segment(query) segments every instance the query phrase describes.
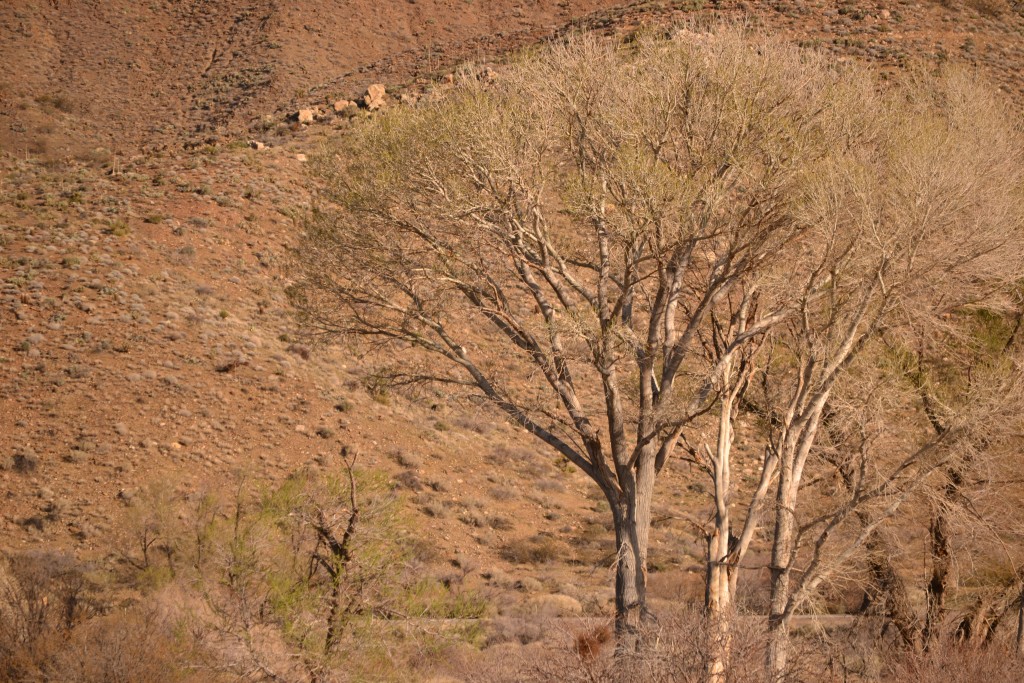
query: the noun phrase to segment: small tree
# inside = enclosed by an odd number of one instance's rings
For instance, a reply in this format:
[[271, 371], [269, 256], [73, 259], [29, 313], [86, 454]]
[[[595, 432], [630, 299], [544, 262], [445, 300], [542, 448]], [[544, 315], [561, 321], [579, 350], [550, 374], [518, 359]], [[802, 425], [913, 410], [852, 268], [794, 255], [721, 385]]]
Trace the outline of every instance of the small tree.
[[318, 155], [311, 169], [322, 190], [298, 252], [296, 284], [290, 290], [311, 331], [327, 337], [352, 334], [379, 343], [382, 359], [405, 361], [395, 380], [445, 383], [481, 396], [593, 478], [610, 503], [616, 537], [616, 628], [622, 648], [630, 649], [647, 614], [646, 565], [655, 479], [676, 451], [683, 431], [716, 403], [716, 386], [744, 347], [784, 317], [786, 311], [751, 304], [744, 308], [743, 328], [711, 364], [704, 361], [697, 334], [723, 298], [754, 292], [770, 270], [777, 279], [810, 227], [800, 211], [814, 174], [858, 126], [843, 105], [852, 92], [821, 60], [777, 43], [750, 43], [734, 30], [712, 35], [643, 40], [621, 47], [591, 39], [573, 39], [509, 68], [493, 86], [464, 77], [447, 97], [419, 108], [398, 110], [362, 126]]

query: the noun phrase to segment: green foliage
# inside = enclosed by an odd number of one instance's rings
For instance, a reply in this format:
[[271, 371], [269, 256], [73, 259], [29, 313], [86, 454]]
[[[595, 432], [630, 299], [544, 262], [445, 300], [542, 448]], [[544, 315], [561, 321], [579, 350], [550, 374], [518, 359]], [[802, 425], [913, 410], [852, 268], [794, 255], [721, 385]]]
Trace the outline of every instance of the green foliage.
[[[408, 526], [400, 511], [400, 499], [385, 476], [378, 473], [338, 469], [327, 472], [303, 469], [272, 486], [239, 476], [228, 495], [208, 493], [182, 498], [169, 486], [152, 487], [131, 509], [132, 524], [123, 550], [130, 584], [149, 593], [174, 583], [202, 600], [204, 615], [192, 630], [218, 632], [253, 649], [252, 658], [274, 656], [262, 651], [256, 633], [269, 629], [308, 671], [351, 667], [358, 659], [358, 669], [388, 661], [389, 641], [398, 622], [408, 618], [477, 619], [488, 613], [488, 604], [482, 595], [424, 576]], [[394, 671], [394, 680], [403, 680], [402, 663], [393, 661], [377, 671]], [[345, 546], [345, 553], [332, 553], [328, 538]], [[353, 482], [359, 515], [352, 527]], [[333, 614], [334, 644], [326, 646]]]
[[417, 582], [407, 590], [404, 611], [424, 617], [440, 619], [478, 619], [488, 615], [490, 607], [485, 598], [477, 593], [458, 589], [453, 586], [446, 586], [441, 582], [432, 578], [426, 578]]
[[122, 220], [113, 220], [109, 222], [108, 227], [103, 231], [107, 234], [113, 235], [119, 237], [127, 236], [130, 232], [130, 228], [126, 222]]

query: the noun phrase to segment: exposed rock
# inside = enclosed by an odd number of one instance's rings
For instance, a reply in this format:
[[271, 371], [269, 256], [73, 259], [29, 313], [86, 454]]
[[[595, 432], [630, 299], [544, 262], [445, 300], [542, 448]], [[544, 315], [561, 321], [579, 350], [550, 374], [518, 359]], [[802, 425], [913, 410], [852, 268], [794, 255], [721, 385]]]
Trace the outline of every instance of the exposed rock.
[[315, 119], [316, 113], [314, 109], [300, 109], [296, 114], [296, 120], [300, 123], [304, 123], [308, 124], [313, 123]]
[[333, 108], [336, 114], [350, 117], [355, 116], [358, 111], [358, 104], [353, 101], [343, 99], [335, 102], [334, 101]]
[[379, 109], [386, 105], [386, 90], [384, 85], [380, 84], [373, 84], [368, 87], [362, 99], [364, 106], [371, 111]]

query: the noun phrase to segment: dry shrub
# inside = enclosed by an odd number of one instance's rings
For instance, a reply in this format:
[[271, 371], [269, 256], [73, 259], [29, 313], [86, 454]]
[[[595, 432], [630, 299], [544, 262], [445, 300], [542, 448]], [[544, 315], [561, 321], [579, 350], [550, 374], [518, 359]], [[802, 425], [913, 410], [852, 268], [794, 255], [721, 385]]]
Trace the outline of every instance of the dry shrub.
[[938, 4], [950, 10], [957, 10], [965, 8], [972, 9], [982, 16], [991, 17], [997, 17], [1001, 16], [1006, 12], [1012, 9], [1019, 12], [1024, 9], [1024, 5], [1017, 0], [937, 0]]
[[975, 10], [980, 14], [984, 16], [997, 17], [1002, 15], [1010, 9], [1010, 7], [1006, 0], [966, 0], [965, 4], [969, 7]]
[[[508, 643], [489, 649], [476, 658], [460, 663], [459, 670], [451, 672], [462, 679], [491, 683], [520, 682], [603, 683], [703, 683], [706, 679], [705, 663], [710, 652], [711, 635], [699, 610], [694, 609], [663, 619], [644, 635], [650, 647], [640, 654], [626, 655], [617, 661], [614, 655], [615, 639], [607, 623], [585, 623], [575, 629], [553, 623], [547, 629], [548, 639], [523, 646]], [[763, 683], [766, 635], [763, 617], [740, 617], [733, 630], [733, 650], [728, 673], [729, 683]], [[828, 673], [828, 656], [813, 652], [822, 645], [817, 640], [807, 639], [794, 646], [786, 683], [833, 680]]]
[[105, 614], [107, 606], [101, 599], [104, 587], [92, 568], [69, 556], [54, 552], [32, 551], [7, 557], [0, 567], [0, 680], [13, 682], [46, 680], [55, 683], [127, 683], [133, 681], [160, 683], [186, 680], [176, 664], [182, 654], [177, 648], [172, 626], [150, 609], [139, 607]]
[[509, 541], [503, 549], [502, 554], [506, 560], [520, 564], [545, 564], [565, 555], [565, 547], [550, 536], [539, 534], [528, 538], [520, 538]]
[[575, 653], [585, 662], [589, 662], [598, 656], [602, 650], [612, 639], [612, 629], [607, 625], [601, 625], [592, 629], [577, 634], [575, 641], [574, 648]]
[[953, 642], [936, 644], [925, 652], [905, 652], [894, 653], [886, 664], [889, 673], [887, 680], [903, 682], [929, 683], [1018, 683], [1024, 679], [1024, 660], [1003, 644], [996, 644], [986, 647], [972, 647]]
[[[172, 627], [152, 609], [137, 608], [90, 620], [72, 632], [68, 640], [45, 666], [45, 680], [55, 683], [124, 683], [137, 682], [166, 683], [190, 680], [178, 667], [181, 656], [177, 649]], [[208, 675], [202, 680], [211, 680]]]
[[486, 634], [485, 647], [491, 647], [505, 643], [517, 643], [525, 645], [542, 640], [545, 634], [545, 629], [541, 624], [533, 620], [517, 619], [505, 617], [493, 620], [490, 624]]
[[62, 646], [68, 634], [79, 624], [98, 610], [95, 598], [96, 587], [88, 575], [87, 568], [71, 557], [55, 552], [34, 551], [8, 556], [0, 566], [0, 679], [15, 681], [36, 677], [40, 669]]

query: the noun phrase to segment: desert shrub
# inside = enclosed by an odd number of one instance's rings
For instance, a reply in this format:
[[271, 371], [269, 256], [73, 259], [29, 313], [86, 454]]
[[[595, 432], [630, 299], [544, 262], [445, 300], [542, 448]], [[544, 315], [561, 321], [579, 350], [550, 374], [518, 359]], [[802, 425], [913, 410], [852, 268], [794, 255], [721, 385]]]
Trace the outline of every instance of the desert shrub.
[[[552, 624], [538, 632], [530, 631], [526, 640], [519, 638], [520, 628], [512, 624], [494, 624], [490, 651], [501, 654], [495, 659], [486, 654], [459, 664], [459, 669], [453, 673], [466, 679], [490, 683], [560, 681], [564, 683], [703, 683], [706, 679], [706, 661], [710, 652], [711, 634], [698, 610], [686, 610], [664, 618], [651, 629], [648, 640], [655, 645], [639, 654], [624, 654], [617, 659], [614, 655], [615, 643], [607, 621], [585, 622], [572, 630]], [[733, 632], [733, 651], [728, 672], [729, 683], [764, 683], [763, 651], [766, 635], [764, 620], [756, 617], [738, 620]], [[827, 655], [813, 656], [816, 647], [821, 650], [818, 640], [808, 640], [796, 649], [786, 682], [838, 680], [829, 678]]]
[[172, 626], [152, 608], [141, 606], [112, 611], [106, 601], [105, 575], [67, 555], [53, 552], [33, 551], [6, 557], [0, 569], [0, 680], [13, 682], [46, 680], [55, 683], [110, 683], [187, 681], [188, 677], [178, 663], [181, 657]]
[[68, 96], [58, 93], [56, 94], [47, 94], [41, 95], [35, 98], [36, 102], [46, 111], [51, 112], [56, 111], [64, 113], [73, 113], [75, 108], [73, 101]]
[[133, 502], [134, 527], [124, 554], [129, 583], [146, 589], [153, 598], [173, 588], [189, 609], [179, 611], [178, 620], [189, 646], [181, 656], [210, 676], [245, 677], [255, 671], [268, 678], [328, 681], [406, 679], [406, 659], [434, 640], [459, 639], [459, 634], [428, 635], [414, 619], [475, 619], [489, 612], [486, 600], [457, 581], [447, 582], [424, 574], [423, 554], [401, 509], [401, 494], [384, 475], [349, 469], [351, 459], [331, 470], [302, 469], [275, 485], [239, 477], [227, 494], [183, 495], [165, 487], [152, 489]]
[[994, 644], [988, 647], [973, 647], [955, 642], [937, 643], [925, 652], [907, 651], [890, 651], [884, 664], [888, 681], [913, 681], [923, 683], [1014, 683], [1024, 680], [1024, 659], [1018, 656], [1003, 644]]
[[969, 7], [977, 11], [980, 15], [991, 17], [997, 17], [1002, 15], [1010, 9], [1010, 6], [1006, 0], [967, 0], [965, 4]]
[[95, 599], [95, 586], [85, 567], [69, 556], [54, 552], [35, 551], [7, 556], [0, 568], [0, 680], [21, 680], [31, 678], [61, 645], [67, 633], [98, 609]]
[[106, 615], [90, 620], [72, 632], [62, 648], [57, 651], [44, 666], [45, 680], [54, 683], [177, 683], [192, 680], [210, 680], [195, 678], [182, 667], [183, 657], [171, 623], [150, 606], [138, 606], [131, 609]]
[[514, 619], [506, 617], [493, 620], [489, 625], [486, 634], [485, 648], [511, 642], [526, 645], [543, 639], [545, 630], [543, 626], [535, 620]]
[[502, 550], [503, 557], [508, 561], [520, 564], [542, 564], [550, 562], [559, 557], [564, 556], [564, 547], [553, 538], [546, 535], [539, 534], [531, 537], [514, 539], [508, 542]]

